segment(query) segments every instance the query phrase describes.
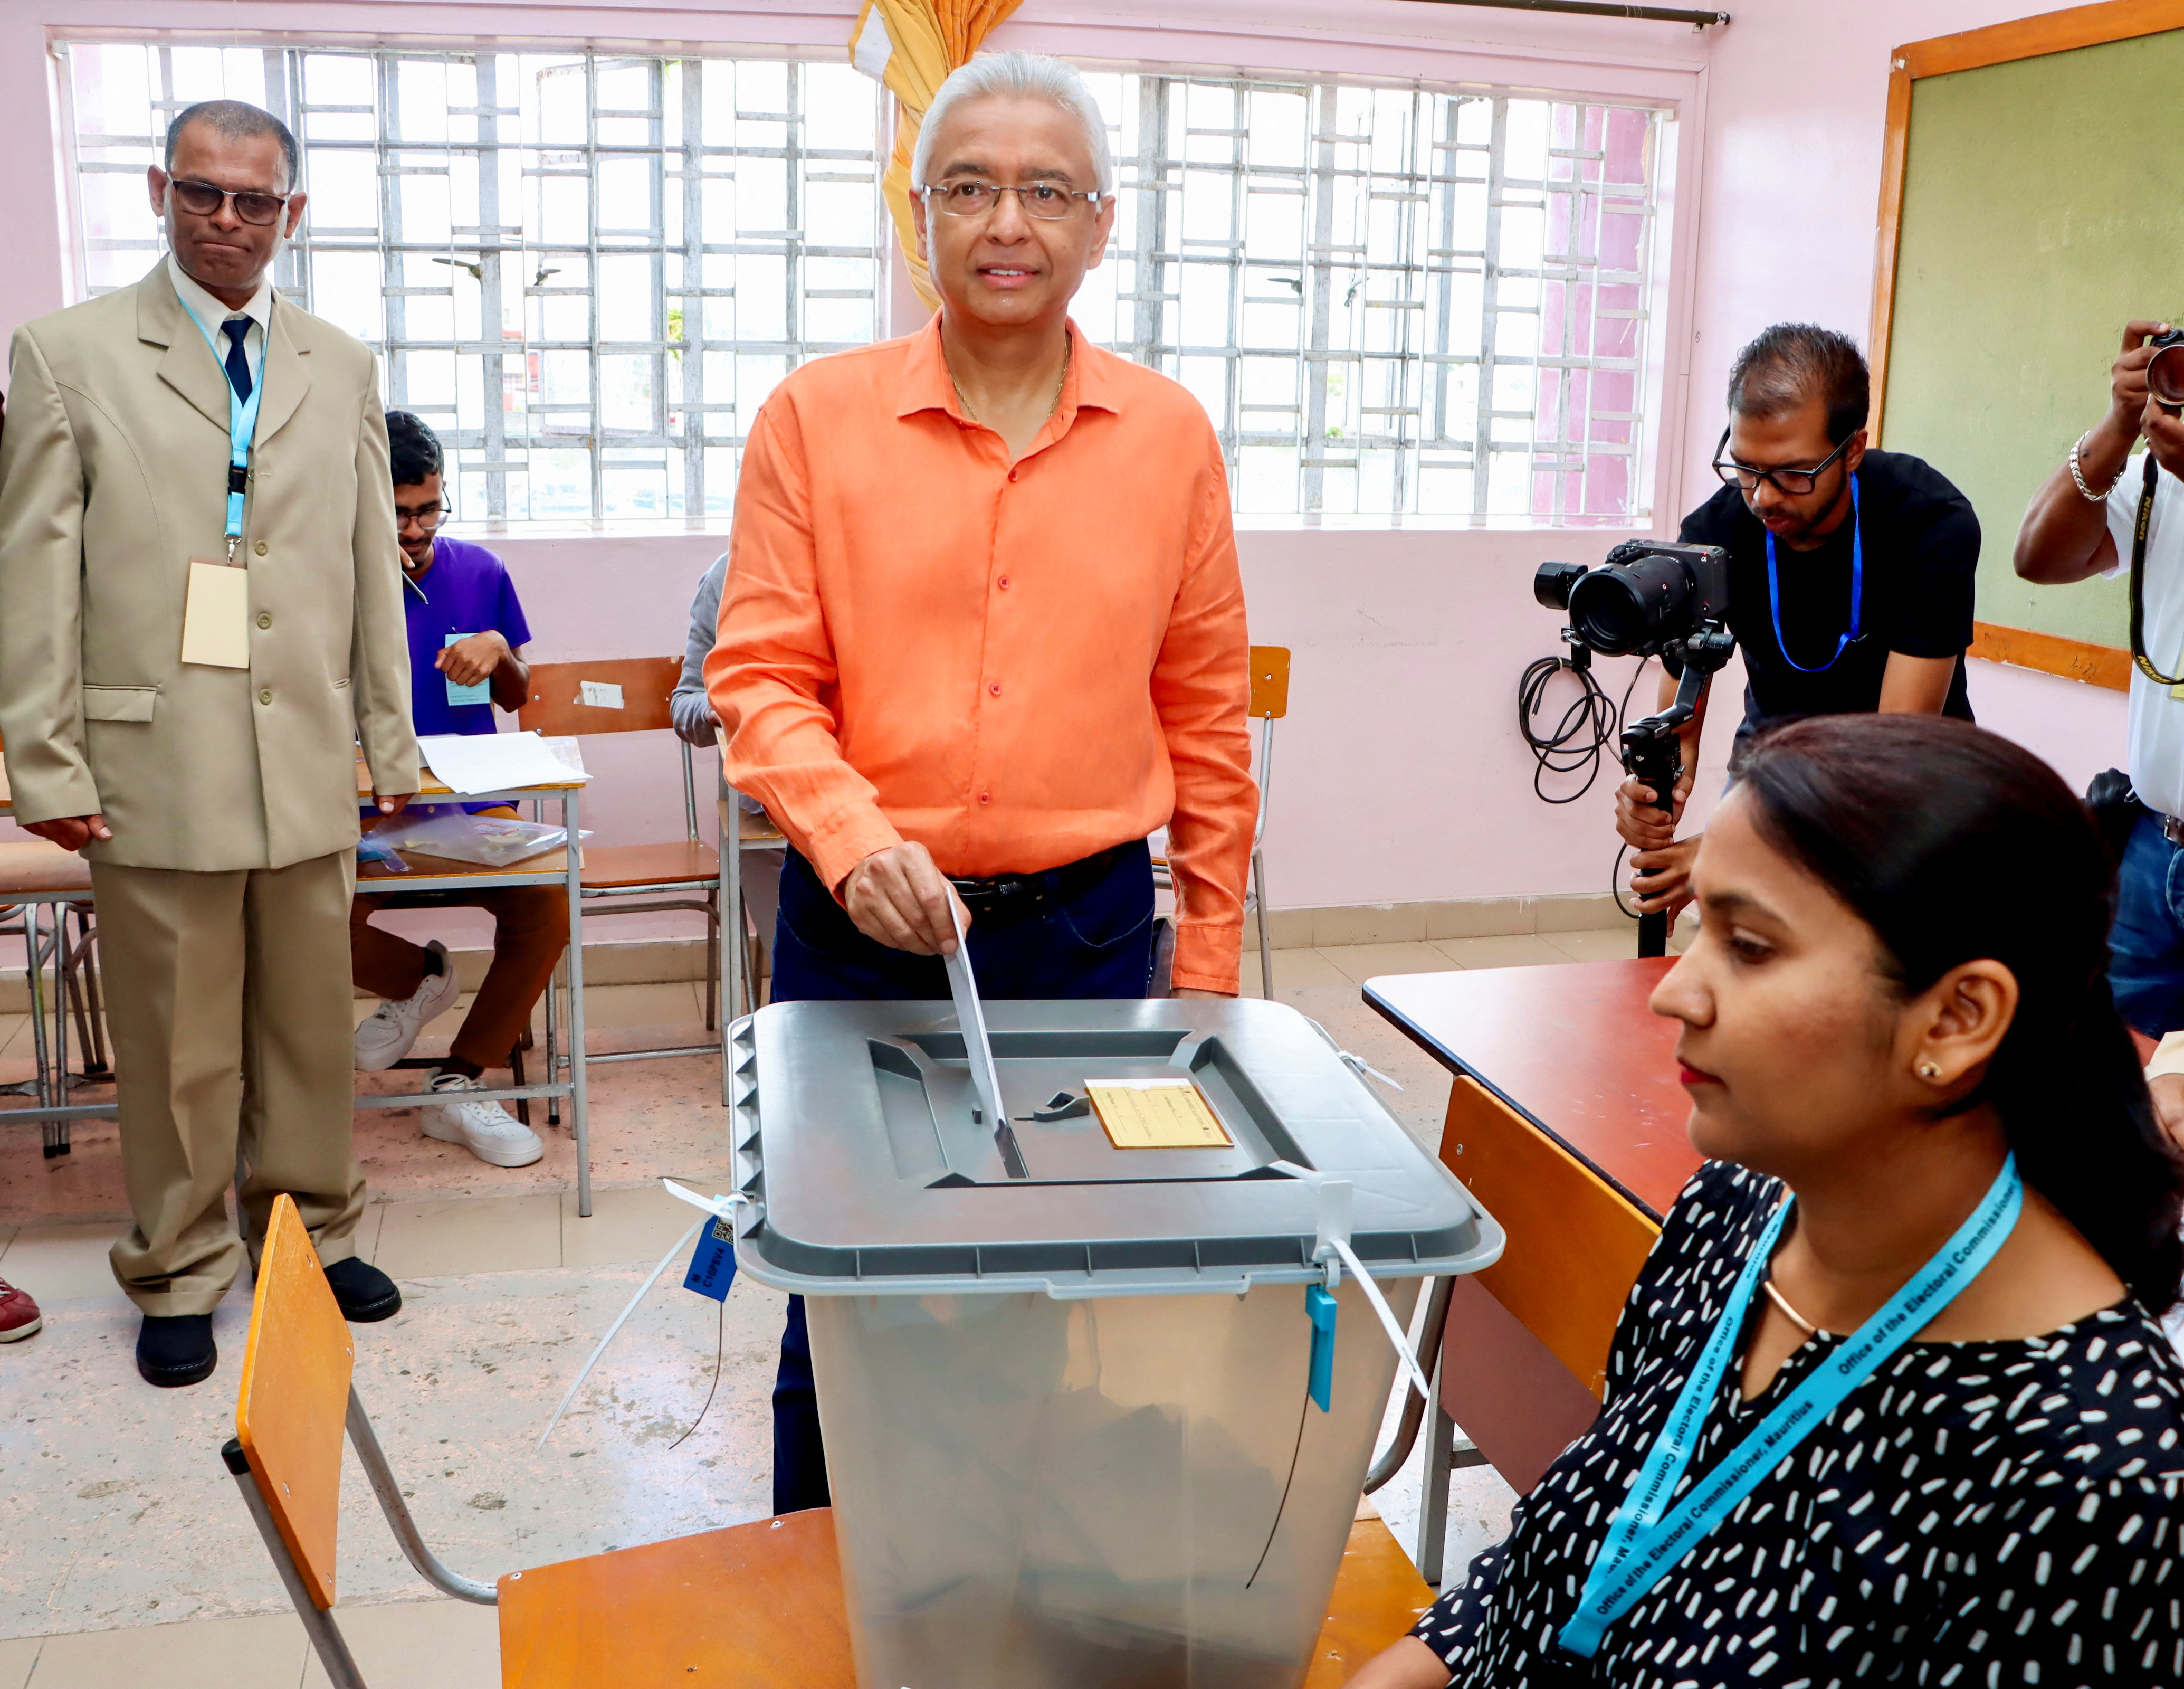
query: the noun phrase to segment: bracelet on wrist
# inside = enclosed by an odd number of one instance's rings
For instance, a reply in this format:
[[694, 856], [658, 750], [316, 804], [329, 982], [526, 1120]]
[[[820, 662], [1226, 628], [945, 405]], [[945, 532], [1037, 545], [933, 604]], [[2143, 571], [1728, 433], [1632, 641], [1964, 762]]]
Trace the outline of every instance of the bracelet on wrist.
[[2128, 453], [2125, 467], [2119, 470], [2107, 489], [2097, 493], [2087, 485], [2081, 466], [2081, 453], [2091, 433], [2088, 430], [2071, 448], [2068, 460], [2070, 476], [2080, 494], [2089, 502], [2096, 504], [2105, 504], [2128, 468]]

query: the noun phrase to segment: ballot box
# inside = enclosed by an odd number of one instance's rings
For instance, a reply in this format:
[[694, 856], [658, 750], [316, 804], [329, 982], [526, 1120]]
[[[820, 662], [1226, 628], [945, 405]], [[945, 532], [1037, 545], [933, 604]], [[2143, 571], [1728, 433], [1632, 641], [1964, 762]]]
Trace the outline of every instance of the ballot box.
[[989, 1003], [985, 1009], [1006, 1122], [981, 1110], [954, 1009], [948, 1003], [783, 1003], [759, 1011], [733, 1038], [738, 1185], [752, 1199], [738, 1253], [751, 1277], [805, 1296], [850, 1627], [861, 1689], [1295, 1689], [1306, 1671], [1397, 1364], [1395, 1348], [1346, 1269], [1318, 1355], [1326, 1408], [1313, 1398], [1314, 1333], [1328, 1324], [1321, 1246], [1331, 1212], [1346, 1212], [1347, 1240], [1406, 1322], [1424, 1277], [1475, 1271], [1499, 1257], [1502, 1231], [1398, 1123], [1316, 1025], [1289, 1006], [1250, 1000]]

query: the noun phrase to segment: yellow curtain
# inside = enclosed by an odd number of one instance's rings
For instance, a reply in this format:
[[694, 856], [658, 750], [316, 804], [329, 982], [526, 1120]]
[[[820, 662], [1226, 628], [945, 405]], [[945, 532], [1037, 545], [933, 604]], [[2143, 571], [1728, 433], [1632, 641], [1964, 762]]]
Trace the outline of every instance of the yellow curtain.
[[849, 44], [852, 64], [885, 84], [898, 100], [899, 118], [893, 153], [882, 181], [915, 289], [929, 307], [937, 308], [940, 301], [919, 255], [911, 211], [911, 163], [924, 114], [947, 75], [969, 61], [993, 29], [1016, 10], [1022, 0], [865, 0]]

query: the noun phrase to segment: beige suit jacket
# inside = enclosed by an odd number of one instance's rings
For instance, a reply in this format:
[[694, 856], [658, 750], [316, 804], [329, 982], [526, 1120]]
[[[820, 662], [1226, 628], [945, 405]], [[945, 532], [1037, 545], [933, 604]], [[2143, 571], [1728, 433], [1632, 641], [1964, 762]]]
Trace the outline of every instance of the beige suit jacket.
[[284, 300], [273, 310], [239, 561], [248, 568], [248, 670], [182, 664], [180, 658], [189, 560], [223, 559], [230, 423], [227, 381], [206, 339], [181, 305], [164, 260], [139, 284], [25, 324], [13, 337], [6, 426], [0, 436], [0, 736], [20, 822], [103, 812], [114, 836], [86, 854], [117, 865], [203, 872], [282, 867], [352, 846], [359, 835], [353, 759], [359, 741], [378, 791], [406, 794], [418, 785], [397, 530], [374, 354], [359, 342]]

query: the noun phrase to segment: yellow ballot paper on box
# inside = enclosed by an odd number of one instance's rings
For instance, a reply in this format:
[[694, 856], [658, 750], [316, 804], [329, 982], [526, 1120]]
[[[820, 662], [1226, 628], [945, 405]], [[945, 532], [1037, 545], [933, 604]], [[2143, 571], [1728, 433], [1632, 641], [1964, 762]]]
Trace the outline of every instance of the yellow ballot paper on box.
[[195, 558], [190, 560], [180, 659], [182, 663], [244, 669], [250, 666], [248, 632], [248, 573], [242, 568]]
[[1085, 1090], [1112, 1144], [1118, 1149], [1232, 1148], [1233, 1140], [1192, 1080], [1160, 1078], [1088, 1081]]

